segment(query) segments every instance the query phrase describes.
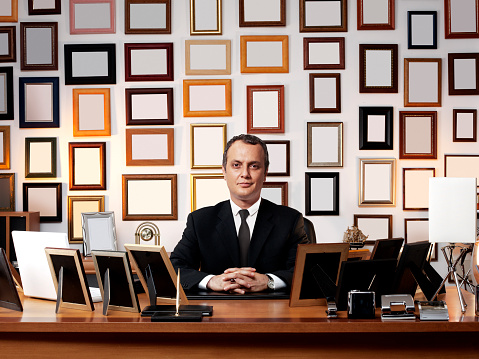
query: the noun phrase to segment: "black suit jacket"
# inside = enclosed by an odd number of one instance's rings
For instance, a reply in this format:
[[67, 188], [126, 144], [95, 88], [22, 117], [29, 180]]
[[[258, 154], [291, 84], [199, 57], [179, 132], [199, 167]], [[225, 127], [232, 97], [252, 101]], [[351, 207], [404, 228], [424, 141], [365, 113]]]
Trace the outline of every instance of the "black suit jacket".
[[[214, 206], [202, 208], [189, 214], [185, 230], [181, 239], [170, 256], [171, 261], [176, 270], [180, 268], [182, 286], [186, 289], [194, 288], [204, 277], [210, 274], [217, 275], [223, 273], [227, 268], [240, 267], [240, 260], [239, 247], [235, 225], [229, 200], [218, 203]], [[287, 285], [291, 285], [298, 244], [307, 242], [302, 214], [292, 208], [277, 205], [267, 200], [262, 199], [253, 231], [248, 254], [248, 266], [254, 267], [260, 273], [271, 273], [282, 279]]]

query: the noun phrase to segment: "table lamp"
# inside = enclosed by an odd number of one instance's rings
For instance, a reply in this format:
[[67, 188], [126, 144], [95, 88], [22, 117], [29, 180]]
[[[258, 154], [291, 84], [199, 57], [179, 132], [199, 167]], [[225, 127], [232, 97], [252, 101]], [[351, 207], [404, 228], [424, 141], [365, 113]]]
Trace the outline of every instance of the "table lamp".
[[[464, 280], [458, 273], [456, 269], [459, 263], [464, 261], [466, 254], [470, 252], [476, 240], [477, 202], [477, 189], [476, 178], [433, 177], [429, 181], [429, 241], [433, 243], [449, 243], [449, 245], [443, 246], [442, 250], [448, 266], [448, 272], [435, 294], [432, 298], [435, 298], [440, 290], [444, 285], [448, 277], [452, 274], [458, 293], [462, 312], [464, 313], [467, 305], [460, 289], [459, 277]], [[454, 260], [454, 252], [457, 247], [459, 252]], [[461, 244], [469, 244], [467, 247]]]

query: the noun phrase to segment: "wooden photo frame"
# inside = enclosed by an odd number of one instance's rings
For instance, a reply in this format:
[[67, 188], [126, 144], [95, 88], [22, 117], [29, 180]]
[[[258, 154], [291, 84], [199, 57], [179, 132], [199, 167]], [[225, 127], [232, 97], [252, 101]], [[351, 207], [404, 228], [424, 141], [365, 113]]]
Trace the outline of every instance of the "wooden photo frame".
[[345, 37], [305, 37], [303, 40], [303, 66], [304, 70], [341, 69], [345, 69]]
[[479, 181], [479, 155], [453, 154], [444, 154], [444, 177], [474, 177]]
[[227, 124], [203, 124], [195, 123], [190, 125], [190, 164], [192, 169], [222, 169], [222, 155], [227, 142]]
[[231, 75], [231, 40], [185, 40], [185, 75]]
[[359, 106], [359, 150], [393, 150], [393, 107], [365, 107]]
[[56, 178], [57, 174], [57, 137], [38, 137], [36, 138], [25, 138], [25, 178]]
[[279, 205], [288, 206], [288, 182], [279, 181], [277, 182], [273, 182], [265, 181], [263, 185], [261, 192], [261, 197]]
[[90, 136], [111, 136], [111, 120], [110, 97], [110, 88], [77, 88], [79, 89], [73, 89], [73, 137]]
[[359, 44], [359, 87], [360, 93], [398, 93], [398, 44]]
[[58, 70], [58, 22], [20, 22], [20, 64], [21, 70], [52, 71]]
[[[414, 243], [422, 241], [429, 241], [429, 218], [404, 218], [404, 235], [405, 243]], [[428, 260], [433, 261], [438, 261], [438, 247], [437, 243], [432, 243], [428, 257]]]
[[62, 222], [62, 183], [23, 183], [23, 211], [28, 212], [36, 211], [40, 212], [40, 223]]
[[18, 0], [6, 0], [5, 4], [2, 6], [2, 10], [0, 13], [0, 22], [17, 22], [18, 20]]
[[[0, 67], [0, 120], [14, 120], [14, 95], [13, 90], [13, 67]], [[0, 36], [1, 38], [1, 31]]]
[[382, 0], [378, 1], [370, 0], [357, 0], [357, 30], [395, 30], [395, 0]]
[[230, 198], [230, 194], [226, 182], [222, 173], [209, 173], [205, 174], [190, 174], [191, 200], [191, 211], [193, 211], [208, 206], [214, 205]]
[[137, 295], [134, 288], [134, 284], [132, 272], [127, 252], [100, 250], [94, 250], [92, 254], [93, 263], [95, 268], [96, 276], [103, 300], [103, 314], [107, 315], [108, 310], [131, 312], [136, 313], [140, 313], [140, 307]]
[[479, 1], [477, 0], [466, 1], [456, 0], [445, 0], [444, 3], [445, 27], [445, 39], [479, 38]]
[[477, 109], [453, 109], [453, 142], [477, 142]]
[[90, 292], [86, 275], [79, 249], [63, 248], [54, 248], [46, 247], [45, 251], [57, 294], [57, 301], [56, 314], [62, 308], [77, 309], [91, 311], [95, 309]]
[[84, 85], [107, 84], [116, 84], [116, 44], [64, 44], [65, 85]]
[[0, 63], [7, 62], [16, 62], [16, 26], [0, 26], [0, 43], [2, 44], [0, 47]]
[[232, 116], [231, 79], [214, 79], [188, 80], [184, 79], [183, 82], [183, 117], [215, 117]]
[[10, 169], [10, 126], [0, 126], [0, 170], [6, 170]]
[[449, 95], [479, 95], [479, 53], [448, 53], [448, 85]]
[[286, 26], [286, 0], [276, 0], [262, 1], [260, 2], [252, 0], [239, 0], [239, 27], [263, 27]]
[[347, 32], [347, 0], [318, 0], [299, 0], [299, 13], [300, 17], [299, 22], [300, 28], [300, 32]]
[[168, 128], [161, 129], [153, 128], [134, 129], [128, 128], [125, 130], [126, 136], [126, 166], [155, 166], [174, 165], [174, 128]]
[[366, 244], [371, 244], [378, 239], [393, 238], [392, 215], [386, 214], [354, 214], [354, 226], [357, 226], [367, 237]]
[[437, 159], [437, 111], [399, 111], [399, 159]]
[[442, 101], [442, 58], [404, 58], [404, 106], [409, 107], [441, 107]]
[[305, 196], [306, 194], [305, 202], [306, 204], [305, 215], [339, 215], [339, 203], [340, 205], [339, 196], [339, 172], [305, 172]]
[[69, 190], [106, 190], [106, 142], [69, 142]]
[[110, 211], [111, 212], [87, 212], [81, 213], [83, 234], [83, 252], [84, 256], [91, 256], [91, 252], [95, 250], [101, 250], [116, 251], [118, 246], [116, 232], [115, 217], [114, 212]]
[[290, 299], [289, 303], [290, 307], [326, 305], [326, 301], [321, 289], [318, 285], [312, 272], [313, 267], [319, 265], [324, 273], [328, 276], [332, 283], [337, 287], [341, 263], [347, 260], [350, 246], [346, 243], [322, 243], [320, 244], [300, 244], [297, 249], [295, 269], [293, 276]]
[[290, 140], [266, 140], [264, 141], [267, 146], [269, 157], [269, 164], [267, 176], [290, 176]]
[[125, 34], [171, 34], [171, 0], [125, 0]]
[[222, 35], [222, 0], [190, 0], [190, 35]]
[[267, 86], [246, 86], [247, 98], [247, 133], [284, 133], [285, 129], [284, 116], [284, 85], [271, 85]]
[[15, 211], [15, 173], [0, 173], [0, 212], [11, 212]]
[[359, 159], [359, 207], [374, 206], [396, 206], [396, 159], [392, 158], [390, 159]]
[[174, 125], [173, 88], [132, 88], [130, 89], [125, 89], [126, 119], [126, 125]]
[[307, 167], [343, 167], [343, 122], [307, 122]]
[[177, 174], [148, 174], [144, 175], [122, 175], [122, 205], [123, 220], [174, 220], [178, 219], [177, 181]]
[[310, 113], [341, 113], [341, 73], [311, 73], [309, 76], [309, 86], [310, 108]]
[[42, 0], [28, 0], [28, 15], [54, 15], [61, 14], [61, 0], [51, 0], [46, 2]]
[[67, 214], [68, 216], [68, 235], [69, 243], [76, 243], [80, 244], [83, 243], [82, 213], [101, 212], [105, 211], [105, 196], [80, 196], [67, 196], [68, 210]]
[[288, 35], [266, 35], [262, 36], [254, 35], [247, 36], [243, 34], [240, 38], [241, 69], [241, 73], [289, 73], [289, 46]]
[[435, 176], [435, 168], [403, 168], [403, 210], [427, 211], [429, 207], [429, 179]]
[[125, 81], [174, 81], [173, 43], [124, 43], [125, 61]]
[[60, 127], [59, 102], [59, 77], [19, 77], [19, 128], [56, 128]]
[[408, 49], [437, 49], [437, 11], [407, 11], [408, 21]]
[[70, 34], [115, 34], [116, 1], [114, 0], [70, 0], [70, 15]]

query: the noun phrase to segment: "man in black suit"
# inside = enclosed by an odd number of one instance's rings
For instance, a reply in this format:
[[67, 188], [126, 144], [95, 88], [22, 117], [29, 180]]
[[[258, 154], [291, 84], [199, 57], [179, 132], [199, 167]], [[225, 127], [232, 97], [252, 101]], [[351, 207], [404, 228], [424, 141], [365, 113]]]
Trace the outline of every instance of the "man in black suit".
[[266, 144], [256, 136], [248, 135], [234, 136], [227, 144], [223, 156], [223, 172], [230, 194], [230, 200], [221, 202], [214, 206], [203, 208], [193, 212], [188, 217], [186, 227], [181, 239], [169, 257], [175, 269], [181, 269], [181, 281], [185, 289], [196, 288], [240, 293], [282, 289], [291, 285], [298, 243], [307, 243], [302, 214], [293, 209], [285, 206], [280, 206], [260, 197], [262, 186], [268, 170], [269, 161]]

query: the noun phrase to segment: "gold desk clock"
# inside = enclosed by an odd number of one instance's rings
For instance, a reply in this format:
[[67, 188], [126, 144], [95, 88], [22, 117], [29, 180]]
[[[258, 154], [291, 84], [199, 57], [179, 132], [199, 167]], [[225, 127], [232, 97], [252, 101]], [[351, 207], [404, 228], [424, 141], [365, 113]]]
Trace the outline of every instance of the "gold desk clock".
[[135, 232], [135, 243], [137, 244], [141, 244], [140, 242], [141, 240], [147, 242], [152, 241], [150, 240], [154, 239], [154, 244], [159, 246], [160, 242], [160, 233], [158, 228], [154, 223], [150, 222], [142, 222], [137, 228]]

